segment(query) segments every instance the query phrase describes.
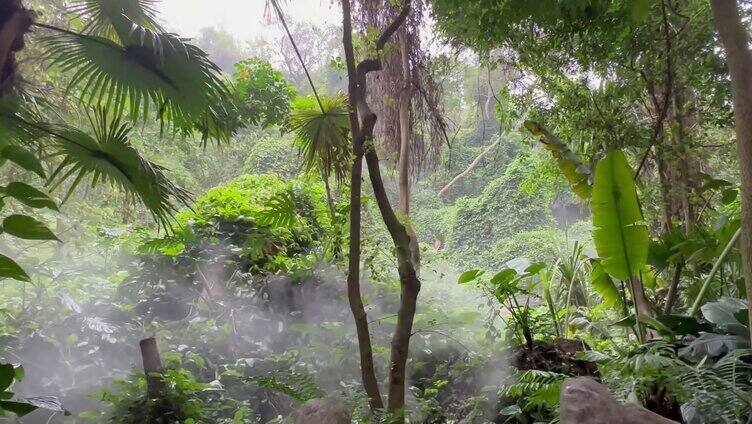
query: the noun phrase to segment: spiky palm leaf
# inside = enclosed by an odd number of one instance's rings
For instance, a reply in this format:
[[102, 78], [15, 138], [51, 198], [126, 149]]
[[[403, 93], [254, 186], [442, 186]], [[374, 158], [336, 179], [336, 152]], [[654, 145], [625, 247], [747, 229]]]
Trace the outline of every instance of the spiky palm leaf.
[[4, 94], [0, 99], [0, 148], [10, 144], [21, 145], [27, 145], [36, 141], [46, 133], [32, 123], [41, 121], [42, 117], [41, 111], [39, 107], [39, 103], [44, 103], [45, 100], [38, 97], [32, 93], [24, 90], [19, 86], [14, 86], [11, 90]]
[[122, 13], [138, 25], [156, 31], [163, 31], [157, 20], [156, 0], [77, 0], [67, 10], [84, 18], [87, 22], [81, 32], [107, 38], [117, 41], [120, 37], [111, 19], [112, 13]]
[[289, 121], [290, 127], [295, 133], [303, 160], [303, 165], [307, 170], [320, 169], [326, 178], [333, 175], [338, 182], [343, 181], [349, 172], [351, 155], [349, 115], [349, 104], [346, 97], [340, 95], [321, 98], [321, 107], [314, 101], [297, 102], [293, 106]]
[[103, 107], [117, 114], [127, 109], [134, 120], [141, 116], [147, 119], [151, 107], [155, 109], [160, 122], [171, 121], [176, 128], [185, 132], [200, 130], [203, 139], [228, 140], [232, 130], [225, 122], [229, 113], [225, 108], [229, 92], [224, 81], [220, 78], [220, 70], [201, 49], [172, 34], [161, 33], [140, 25], [125, 15], [125, 10], [120, 8], [120, 13], [110, 12], [103, 14], [118, 36], [116, 41], [100, 36], [62, 31], [44, 38], [45, 58], [65, 72], [72, 72], [74, 76], [69, 83], [68, 90], [78, 89], [82, 101], [89, 105]]
[[170, 217], [177, 209], [176, 203], [188, 204], [189, 193], [170, 182], [164, 174], [163, 168], [145, 159], [133, 148], [128, 139], [131, 129], [129, 125], [122, 123], [120, 118], [109, 119], [105, 110], [98, 109], [89, 115], [93, 136], [78, 129], [65, 126], [50, 129], [55, 136], [55, 150], [51, 157], [61, 157], [62, 161], [50, 177], [50, 182], [53, 189], [57, 187], [64, 181], [73, 178], [73, 182], [68, 190], [66, 197], [70, 195], [85, 177], [91, 176], [93, 185], [99, 182], [110, 183], [137, 197], [153, 215], [160, 226], [166, 229], [170, 228]]

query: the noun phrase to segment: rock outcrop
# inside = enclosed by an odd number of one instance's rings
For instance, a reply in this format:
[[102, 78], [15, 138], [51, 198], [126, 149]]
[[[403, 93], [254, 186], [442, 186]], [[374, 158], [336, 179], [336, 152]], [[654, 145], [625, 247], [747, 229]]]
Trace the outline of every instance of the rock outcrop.
[[313, 399], [305, 403], [298, 408], [294, 414], [295, 424], [351, 424], [351, 415], [349, 410], [339, 401], [333, 398], [324, 398], [322, 399]]
[[677, 424], [676, 422], [663, 417], [637, 405], [631, 404], [622, 404], [615, 400], [606, 387], [587, 377], [566, 379], [562, 387], [560, 405], [560, 424]]

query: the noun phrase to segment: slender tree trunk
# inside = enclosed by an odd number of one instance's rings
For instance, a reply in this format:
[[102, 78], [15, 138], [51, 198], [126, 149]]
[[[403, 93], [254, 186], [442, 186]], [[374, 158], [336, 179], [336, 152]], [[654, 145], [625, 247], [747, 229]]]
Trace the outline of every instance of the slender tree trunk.
[[[748, 313], [752, 323], [752, 53], [749, 47], [749, 35], [742, 22], [736, 0], [710, 0], [716, 27], [725, 48], [726, 59], [731, 77], [734, 106], [735, 125], [737, 140], [738, 158], [741, 174], [741, 198], [742, 210], [741, 255], [748, 305]], [[752, 326], [750, 326], [750, 340], [752, 340]]]
[[391, 363], [389, 385], [388, 410], [397, 414], [396, 421], [404, 421], [404, 414], [406, 373], [406, 367], [413, 322], [416, 309], [417, 299], [421, 285], [417, 275], [416, 269], [411, 258], [410, 239], [407, 229], [399, 220], [395, 214], [389, 202], [381, 177], [378, 158], [374, 149], [369, 149], [366, 153], [366, 160], [375, 197], [383, 219], [395, 244], [401, 288], [400, 305], [397, 318], [397, 323], [391, 346]]
[[323, 171], [321, 176], [324, 183], [329, 211], [332, 223], [333, 225], [336, 217], [336, 213], [335, 204], [330, 185], [328, 176], [326, 176]]
[[140, 341], [140, 347], [144, 371], [146, 375], [147, 389], [147, 393], [151, 399], [161, 399], [164, 384], [161, 377], [162, 371], [162, 367], [159, 352], [155, 338], [148, 338]]
[[343, 16], [343, 42], [349, 79], [350, 109], [349, 117], [350, 121], [354, 158], [353, 166], [351, 171], [349, 251], [347, 284], [349, 304], [356, 324], [362, 380], [372, 410], [383, 409], [384, 405], [380, 392], [374, 366], [372, 346], [367, 318], [361, 296], [360, 285], [361, 227], [361, 208], [363, 145], [362, 133], [358, 115], [355, 107], [358, 101], [358, 82], [355, 76], [356, 72], [352, 36], [352, 26], [350, 12], [350, 0], [342, 0]]
[[666, 299], [662, 313], [663, 315], [667, 315], [671, 313], [674, 304], [678, 296], [678, 288], [680, 281], [681, 275], [683, 268], [683, 262], [679, 262], [676, 266], [672, 280], [667, 294]]
[[360, 247], [361, 239], [360, 231], [361, 227], [362, 154], [356, 154], [351, 173], [350, 218], [350, 236], [347, 283], [348, 298], [351, 311], [355, 320], [360, 357], [361, 373], [365, 391], [369, 398], [369, 402], [372, 409], [383, 409], [383, 404], [375, 372], [372, 347], [367, 316], [363, 305], [360, 287], [360, 261], [361, 251]]
[[[391, 350], [388, 407], [388, 411], [395, 415], [394, 422], [404, 422], [405, 385], [406, 381], [406, 365], [420, 282], [410, 256], [410, 237], [406, 228], [397, 217], [388, 199], [379, 168], [379, 160], [373, 145], [373, 131], [377, 117], [366, 102], [367, 84], [367, 74], [382, 69], [381, 59], [371, 58], [363, 60], [356, 66], [354, 56], [350, 0], [343, 0], [343, 41], [347, 65], [351, 110], [350, 118], [356, 158], [364, 154], [368, 166], [369, 174], [375, 197], [383, 220], [395, 245], [401, 288], [401, 294], [397, 325], [393, 336]], [[376, 50], [381, 52], [390, 38], [404, 23], [410, 11], [408, 1], [398, 15], [380, 35], [376, 42]], [[355, 243], [351, 239], [351, 250]]]
[[401, 94], [399, 106], [400, 146], [400, 150], [398, 166], [399, 178], [398, 188], [399, 192], [399, 212], [408, 217], [410, 209], [410, 141], [411, 137], [410, 114], [410, 109], [412, 102], [412, 90], [410, 78], [410, 70], [407, 35], [403, 33], [400, 38], [401, 62], [402, 66], [404, 86]]

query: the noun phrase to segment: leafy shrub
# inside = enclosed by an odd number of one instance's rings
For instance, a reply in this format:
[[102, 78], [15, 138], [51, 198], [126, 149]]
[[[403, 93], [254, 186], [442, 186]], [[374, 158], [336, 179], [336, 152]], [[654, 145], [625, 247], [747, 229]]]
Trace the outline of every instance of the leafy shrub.
[[522, 232], [500, 240], [496, 243], [486, 255], [485, 259], [488, 264], [496, 268], [502, 268], [507, 262], [516, 258], [525, 258], [532, 262], [554, 262], [555, 258], [561, 257], [563, 253], [562, 248], [565, 244], [564, 236], [561, 231], [551, 228], [541, 228]]
[[291, 136], [281, 136], [279, 137], [264, 137], [254, 141], [247, 155], [243, 169], [245, 172], [253, 174], [274, 174], [283, 179], [288, 180], [293, 178], [299, 174], [301, 169], [298, 158], [297, 147], [295, 147]]

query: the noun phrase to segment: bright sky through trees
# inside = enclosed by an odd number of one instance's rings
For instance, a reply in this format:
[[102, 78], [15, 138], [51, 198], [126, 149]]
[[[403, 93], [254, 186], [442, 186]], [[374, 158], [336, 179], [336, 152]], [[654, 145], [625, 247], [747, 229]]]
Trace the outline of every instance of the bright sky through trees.
[[[214, 26], [223, 28], [240, 40], [250, 40], [269, 35], [270, 29], [278, 27], [274, 25], [269, 27], [265, 15], [265, 0], [162, 0], [159, 5], [160, 16], [166, 23], [170, 30], [189, 37], [195, 37], [201, 28], [209, 26]], [[341, 20], [338, 9], [333, 7], [329, 0], [289, 0], [284, 8], [291, 20], [296, 21], [307, 21], [318, 25], [325, 24], [338, 24]]]

